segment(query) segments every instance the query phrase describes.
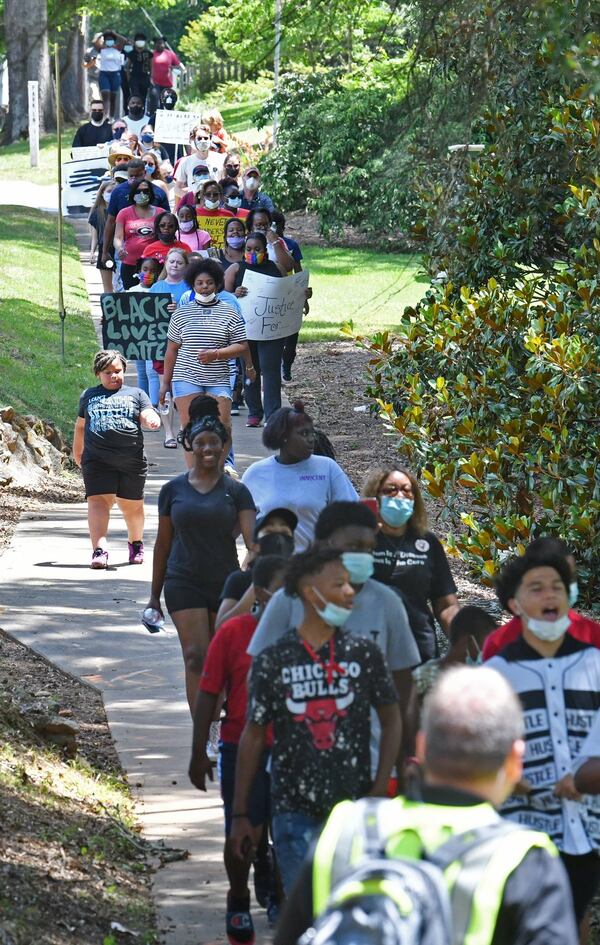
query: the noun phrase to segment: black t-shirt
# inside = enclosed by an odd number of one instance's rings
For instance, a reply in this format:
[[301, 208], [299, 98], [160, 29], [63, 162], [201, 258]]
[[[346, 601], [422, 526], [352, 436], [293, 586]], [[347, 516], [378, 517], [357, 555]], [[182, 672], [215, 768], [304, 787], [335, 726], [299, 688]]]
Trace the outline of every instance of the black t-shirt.
[[140, 424], [140, 415], [143, 410], [153, 407], [147, 393], [138, 388], [125, 386], [115, 391], [109, 391], [102, 384], [84, 391], [80, 399], [78, 416], [85, 419], [83, 462], [96, 460], [107, 463], [114, 467], [125, 470], [135, 467], [143, 458], [143, 436]]
[[252, 583], [252, 570], [243, 571], [237, 568], [226, 579], [221, 595], [221, 600], [228, 599], [232, 599], [238, 601], [242, 598]]
[[390, 674], [381, 651], [374, 642], [338, 630], [333, 637], [334, 661], [346, 670], [345, 674], [335, 674], [329, 684], [322, 664], [329, 665], [330, 643], [326, 643], [317, 653], [320, 662], [315, 661], [305, 647], [296, 630], [292, 630], [253, 659], [250, 681], [247, 719], [261, 725], [273, 722], [272, 775], [272, 800], [274, 813], [301, 812], [318, 819], [324, 819], [339, 800], [365, 796], [371, 788], [370, 741], [370, 708], [397, 703], [397, 697]]
[[135, 49], [130, 52], [124, 54], [128, 62], [130, 74], [131, 78], [135, 78], [139, 79], [144, 78], [150, 79], [150, 75], [152, 59], [152, 53], [145, 49], [141, 50]]
[[457, 589], [443, 548], [439, 540], [430, 531], [421, 536], [416, 536], [408, 531], [400, 537], [392, 537], [379, 531], [374, 556], [375, 565], [374, 578], [399, 592], [405, 604], [411, 628], [419, 649], [422, 661], [436, 657], [435, 624], [431, 604], [438, 598], [455, 593]]
[[210, 492], [202, 494], [189, 484], [188, 472], [165, 484], [161, 489], [158, 502], [159, 515], [170, 517], [174, 532], [172, 544], [166, 571], [166, 577], [188, 580], [203, 585], [222, 585], [228, 576], [238, 565], [234, 533], [237, 527], [240, 511], [256, 509], [252, 497], [246, 486], [226, 475], [222, 476]]
[[112, 140], [112, 126], [108, 121], [104, 121], [101, 125], [94, 125], [90, 122], [83, 125], [78, 128], [75, 134], [72, 145], [73, 148], [88, 147], [92, 147], [100, 144], [104, 144]]
[[238, 264], [238, 271], [235, 278], [234, 289], [241, 286], [246, 270], [267, 276], [276, 277], [282, 277], [282, 274], [275, 263], [271, 260], [267, 259], [261, 265], [251, 265], [243, 261]]
[[[542, 848], [533, 848], [510, 875], [506, 883], [491, 945], [548, 945], [555, 942], [564, 945], [577, 945], [577, 936], [571, 903], [571, 895], [566, 873], [561, 861]], [[274, 945], [295, 945], [299, 937], [313, 924], [313, 903], [312, 890], [313, 848], [310, 855], [306, 858], [293, 889], [287, 899], [275, 934]], [[465, 807], [481, 801], [461, 791], [424, 786], [423, 801], [431, 803]]]

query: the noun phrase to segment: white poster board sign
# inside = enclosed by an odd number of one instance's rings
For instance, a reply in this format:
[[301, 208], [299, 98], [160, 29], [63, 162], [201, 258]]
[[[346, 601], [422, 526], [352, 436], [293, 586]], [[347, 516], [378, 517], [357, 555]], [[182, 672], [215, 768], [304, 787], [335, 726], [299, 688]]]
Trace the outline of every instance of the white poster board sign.
[[62, 208], [63, 214], [72, 214], [84, 212], [92, 207], [101, 180], [105, 175], [108, 168], [108, 161], [106, 157], [100, 155], [94, 158], [65, 162], [62, 166]]
[[30, 167], [37, 167], [39, 162], [39, 81], [28, 81], [28, 126], [30, 157]]
[[82, 160], [90, 158], [107, 157], [109, 152], [108, 144], [103, 144], [101, 145], [82, 147], [74, 147], [71, 151], [71, 160]]
[[248, 339], [264, 341], [286, 337], [300, 330], [309, 279], [309, 272], [305, 270], [293, 275], [280, 278], [262, 275], [246, 269], [242, 285], [248, 289], [248, 294], [239, 299]]
[[155, 140], [162, 144], [189, 144], [191, 129], [196, 125], [201, 124], [201, 116], [196, 113], [163, 109], [157, 109], [155, 124]]

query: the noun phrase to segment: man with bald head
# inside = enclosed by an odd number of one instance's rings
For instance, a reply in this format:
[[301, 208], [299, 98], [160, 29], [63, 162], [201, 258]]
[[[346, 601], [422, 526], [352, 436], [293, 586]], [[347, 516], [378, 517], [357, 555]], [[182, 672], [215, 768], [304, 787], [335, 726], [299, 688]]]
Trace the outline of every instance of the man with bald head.
[[[455, 928], [455, 940], [488, 945], [576, 945], [577, 935], [568, 880], [554, 846], [545, 834], [522, 828], [493, 831], [500, 821], [496, 808], [502, 804], [521, 778], [524, 748], [522, 711], [518, 700], [503, 676], [491, 669], [462, 667], [444, 671], [425, 702], [421, 732], [417, 735], [417, 755], [423, 774], [419, 800], [399, 798], [369, 802], [377, 805], [381, 845], [388, 859], [432, 859], [448, 840], [480, 831], [482, 841], [477, 850], [477, 871], [458, 856], [445, 873]], [[286, 904], [275, 939], [275, 945], [294, 945], [301, 934], [316, 923], [326, 909], [332, 889], [364, 861], [361, 854], [362, 828], [358, 829], [357, 818], [364, 818], [365, 801], [337, 804], [307, 860]], [[470, 903], [462, 936], [456, 936], [458, 902]], [[340, 853], [344, 848], [349, 853], [340, 868]]]

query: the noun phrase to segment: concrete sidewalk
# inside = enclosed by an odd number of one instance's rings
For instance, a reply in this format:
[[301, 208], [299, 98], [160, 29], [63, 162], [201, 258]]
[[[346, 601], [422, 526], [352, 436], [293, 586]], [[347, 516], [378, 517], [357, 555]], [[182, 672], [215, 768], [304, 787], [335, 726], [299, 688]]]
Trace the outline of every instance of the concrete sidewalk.
[[[101, 689], [111, 730], [123, 766], [132, 786], [145, 837], [190, 850], [190, 859], [165, 866], [156, 873], [153, 886], [165, 945], [195, 945], [225, 941], [224, 925], [226, 880], [222, 859], [223, 829], [222, 806], [216, 783], [205, 796], [192, 788], [187, 778], [192, 726], [184, 693], [183, 664], [177, 635], [170, 622], [162, 633], [150, 636], [138, 619], [149, 593], [153, 544], [157, 523], [157, 495], [163, 483], [183, 471], [183, 452], [163, 449], [163, 432], [145, 435], [150, 468], [146, 491], [146, 562], [141, 567], [127, 564], [127, 537], [122, 518], [115, 512], [109, 535], [110, 555], [108, 571], [93, 572], [89, 569], [90, 551], [85, 505], [49, 505], [40, 512], [24, 514], [9, 549], [2, 556], [3, 579], [0, 600], [0, 620], [4, 629], [63, 668]], [[236, 462], [240, 474], [254, 460], [265, 456], [260, 430], [245, 429], [246, 411], [233, 421]], [[100, 285], [97, 270], [84, 266], [96, 321]], [[258, 942], [269, 938], [265, 913], [253, 907]], [[80, 247], [88, 248], [85, 222], [77, 222]]]

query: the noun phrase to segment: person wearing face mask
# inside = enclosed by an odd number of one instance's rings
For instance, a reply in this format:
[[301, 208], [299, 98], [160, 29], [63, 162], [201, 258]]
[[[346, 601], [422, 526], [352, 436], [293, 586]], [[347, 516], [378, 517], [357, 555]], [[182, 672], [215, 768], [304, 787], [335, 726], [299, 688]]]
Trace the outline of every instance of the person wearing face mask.
[[225, 155], [223, 170], [224, 176], [219, 182], [223, 187], [226, 182], [233, 183], [239, 188], [241, 184], [240, 174], [241, 170], [241, 160], [239, 152], [231, 150]]
[[112, 135], [111, 148], [124, 146], [127, 147], [128, 137], [128, 131], [127, 126], [122, 119], [114, 119], [112, 126]]
[[150, 87], [150, 77], [152, 58], [152, 53], [147, 47], [146, 35], [142, 32], [136, 32], [131, 48], [124, 47], [123, 51], [126, 58], [126, 65], [130, 94], [139, 97], [145, 103]]
[[156, 190], [161, 190], [168, 196], [169, 190], [168, 186], [164, 180], [159, 165], [159, 159], [155, 150], [148, 150], [141, 156], [144, 162], [146, 174], [146, 178], [151, 181]]
[[256, 167], [250, 167], [244, 172], [243, 179], [242, 208], [249, 210], [261, 208], [265, 209], [271, 212], [275, 209], [272, 199], [265, 193], [260, 190], [260, 173]]
[[177, 214], [181, 241], [187, 244], [188, 248], [192, 251], [199, 251], [206, 250], [211, 244], [211, 235], [205, 230], [199, 228], [197, 215], [194, 208], [186, 205], [180, 205]]
[[130, 133], [140, 137], [143, 128], [149, 124], [149, 116], [145, 114], [144, 99], [139, 95], [131, 94], [127, 102], [127, 111], [123, 116], [123, 120], [127, 126]]
[[[571, 579], [569, 589], [569, 602], [572, 609], [568, 612], [571, 621], [567, 632], [574, 638], [600, 648], [600, 624], [573, 610], [577, 602], [579, 589], [577, 583], [576, 564], [575, 559], [565, 542], [560, 539], [549, 536], [542, 536], [532, 541], [527, 547], [525, 553], [528, 558], [533, 558], [550, 553], [564, 558], [571, 573]], [[487, 660], [498, 653], [508, 644], [516, 641], [522, 633], [522, 624], [519, 616], [513, 616], [511, 620], [499, 628], [486, 639], [483, 651], [483, 659]]]
[[125, 291], [136, 284], [134, 277], [138, 260], [143, 256], [145, 248], [153, 242], [155, 233], [154, 222], [160, 211], [155, 204], [155, 189], [151, 182], [144, 178], [130, 187], [128, 198], [128, 206], [117, 214], [114, 237], [115, 257], [121, 261], [121, 277]]
[[415, 683], [415, 694], [421, 707], [424, 699], [437, 680], [441, 672], [456, 664], [479, 665], [482, 661], [482, 651], [486, 639], [497, 627], [497, 623], [488, 612], [476, 606], [468, 605], [459, 610], [452, 620], [449, 627], [449, 648], [443, 657], [424, 662], [413, 670], [413, 676]]
[[142, 158], [149, 154], [154, 155], [158, 163], [169, 160], [167, 151], [161, 144], [155, 141], [154, 129], [151, 124], [146, 124], [141, 130], [139, 138], [140, 144], [142, 151]]
[[[284, 889], [289, 894], [311, 842], [331, 809], [339, 800], [371, 795], [384, 797], [401, 742], [401, 719], [392, 679], [380, 649], [372, 641], [341, 631], [351, 614], [355, 593], [338, 549], [320, 548], [291, 558], [284, 585], [288, 595], [300, 597], [304, 614], [297, 627], [253, 659], [250, 677], [247, 721], [238, 747], [231, 837], [233, 855], [243, 858], [247, 847], [253, 848], [256, 840], [248, 816], [249, 791], [266, 744], [266, 726], [273, 724], [272, 771], [273, 837]], [[379, 755], [375, 779], [371, 777], [370, 752], [370, 708], [376, 709], [381, 728]]]
[[237, 264], [242, 262], [244, 258], [244, 251], [246, 239], [246, 232], [244, 222], [236, 218], [230, 218], [225, 221], [224, 234], [224, 246], [219, 251], [219, 259], [225, 272], [232, 265]]
[[116, 110], [117, 96], [121, 89], [121, 71], [124, 61], [124, 57], [121, 50], [127, 39], [111, 30], [106, 30], [103, 35], [103, 44], [98, 55], [99, 77], [99, 86], [106, 116], [109, 120], [116, 117]]
[[324, 456], [313, 456], [314, 430], [312, 418], [306, 413], [302, 401], [295, 401], [292, 407], [282, 407], [270, 417], [263, 431], [263, 444], [267, 449], [279, 453], [253, 463], [245, 472], [242, 479], [253, 494], [260, 516], [280, 506], [283, 495], [287, 505], [298, 517], [298, 525], [295, 534], [296, 551], [305, 550], [313, 540], [316, 521], [325, 506], [335, 501], [356, 501], [359, 497], [348, 477], [336, 462]]
[[[209, 178], [209, 169], [208, 165], [211, 141], [210, 129], [204, 125], [197, 125], [190, 130], [190, 154], [180, 160], [175, 169], [175, 195], [177, 200], [181, 201], [183, 197], [191, 191], [195, 195], [198, 191], [198, 185], [204, 174]], [[188, 199], [188, 203], [195, 201]], [[205, 167], [206, 171], [201, 170]]]
[[294, 552], [294, 533], [297, 523], [297, 516], [288, 508], [278, 508], [257, 519], [254, 531], [254, 541], [248, 556], [246, 570], [237, 569], [228, 576], [221, 595], [221, 601], [216, 621], [217, 627], [226, 620], [238, 615], [250, 612], [254, 600], [252, 596], [253, 570], [257, 561], [265, 555], [278, 555], [288, 560]]
[[144, 248], [143, 257], [153, 256], [162, 264], [164, 264], [168, 251], [172, 248], [179, 248], [183, 250], [188, 250], [188, 246], [184, 243], [177, 239], [179, 223], [177, 216], [171, 212], [158, 214], [154, 221], [154, 240]]
[[236, 183], [227, 178], [219, 181], [223, 194], [223, 204], [225, 208], [229, 210], [239, 219], [245, 222], [250, 212], [241, 208], [241, 196], [240, 191]]
[[212, 246], [216, 249], [221, 249], [225, 246], [224, 232], [226, 221], [233, 216], [231, 211], [222, 206], [223, 196], [220, 186], [213, 180], [207, 180], [201, 187], [196, 196], [196, 212], [200, 226], [210, 233]]
[[522, 780], [500, 810], [504, 817], [546, 832], [556, 844], [569, 877], [577, 922], [581, 924], [600, 883], [600, 796], [580, 795], [575, 786], [572, 771], [600, 705], [600, 652], [588, 643], [581, 642], [570, 635], [569, 595], [572, 573], [563, 555], [540, 554], [533, 557], [525, 555], [510, 560], [503, 568], [495, 584], [500, 604], [522, 620], [522, 635], [485, 663], [505, 677], [521, 701], [525, 718], [525, 750]]
[[101, 183], [87, 221], [91, 228], [92, 237], [90, 251], [90, 262], [92, 262], [95, 253], [97, 253], [96, 267], [100, 272], [104, 292], [113, 292], [113, 284], [114, 266], [108, 269], [102, 261], [102, 251], [103, 237], [108, 203], [110, 196], [116, 185], [115, 181], [110, 178]]
[[112, 140], [112, 129], [109, 121], [107, 121], [102, 100], [92, 100], [90, 108], [90, 121], [80, 126], [75, 133], [72, 144], [72, 148], [91, 147], [104, 144]]
[[376, 499], [380, 524], [375, 559], [375, 579], [389, 586], [400, 594], [406, 607], [411, 628], [423, 662], [438, 656], [435, 623], [436, 619], [447, 636], [450, 622], [459, 609], [456, 586], [443, 548], [439, 540], [427, 527], [427, 516], [417, 479], [407, 469], [379, 469], [370, 471], [361, 494], [366, 498]]
[[262, 232], [267, 241], [267, 251], [269, 259], [285, 269], [286, 275], [296, 271], [294, 260], [284, 240], [275, 230], [273, 226], [271, 211], [261, 208], [249, 211], [246, 222], [247, 232]]
[[[244, 727], [248, 700], [247, 679], [252, 663], [245, 650], [256, 627], [260, 614], [271, 597], [283, 584], [287, 559], [269, 553], [258, 560], [254, 570], [252, 590], [253, 605], [251, 612], [229, 618], [219, 627], [208, 648], [195, 709], [192, 748], [188, 774], [193, 785], [203, 792], [207, 789], [206, 779], [213, 781], [213, 763], [206, 750], [221, 692], [226, 692], [226, 716], [221, 725], [221, 737], [219, 747], [219, 780], [224, 809], [225, 829], [224, 861], [229, 881], [226, 909], [226, 934], [230, 943], [243, 945], [250, 941], [253, 930], [248, 889], [250, 862], [233, 856], [229, 839], [233, 822], [233, 798], [238, 745]], [[248, 814], [254, 835], [254, 842], [258, 847], [264, 829], [268, 829], [270, 818], [270, 780], [267, 767], [268, 746], [259, 762], [257, 773], [250, 789]], [[268, 893], [267, 914], [276, 904], [276, 897], [272, 888]], [[257, 877], [255, 864], [255, 885]]]
[[[111, 195], [106, 218], [103, 241], [102, 258], [103, 263], [109, 258], [113, 250], [113, 241], [118, 213], [131, 205], [130, 196], [131, 187], [145, 179], [146, 173], [144, 162], [134, 157], [127, 165], [127, 180], [115, 187]], [[161, 190], [156, 190], [154, 194], [154, 205], [161, 209], [166, 210], [170, 209], [167, 195]]]
[[154, 42], [154, 47], [151, 66], [151, 85], [148, 97], [148, 106], [150, 113], [154, 114], [163, 92], [173, 88], [173, 70], [183, 68], [178, 57], [168, 45], [165, 37], [155, 37]]

